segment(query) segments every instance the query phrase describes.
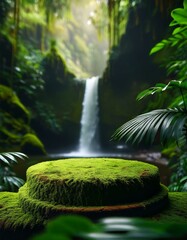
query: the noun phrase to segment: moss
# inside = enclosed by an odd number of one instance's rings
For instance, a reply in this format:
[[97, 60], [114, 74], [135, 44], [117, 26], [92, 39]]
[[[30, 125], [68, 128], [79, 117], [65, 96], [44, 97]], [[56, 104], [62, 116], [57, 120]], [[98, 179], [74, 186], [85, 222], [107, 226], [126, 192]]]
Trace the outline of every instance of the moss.
[[20, 151], [20, 142], [22, 135], [23, 135], [29, 131], [30, 131], [29, 120], [29, 112], [25, 107], [20, 101], [14, 92], [9, 88], [5, 86], [1, 85], [0, 86], [0, 103], [1, 101], [0, 108], [1, 121], [0, 132], [0, 150], [3, 151], [9, 150], [16, 151]]
[[[0, 128], [0, 150], [3, 151], [18, 151], [27, 150], [28, 148], [29, 143], [28, 138], [26, 141], [24, 135], [32, 131], [30, 126], [29, 123], [30, 116], [29, 112], [26, 108], [20, 101], [16, 94], [14, 93], [12, 89], [6, 86], [0, 85], [0, 103], [1, 101], [0, 108], [1, 121]], [[37, 153], [41, 153], [45, 152], [43, 144], [40, 141], [36, 136], [32, 135], [34, 140], [32, 142], [32, 147], [33, 151]], [[20, 144], [22, 144], [22, 149], [20, 149]], [[23, 138], [25, 142], [22, 141]], [[30, 146], [31, 144], [31, 139], [30, 141]], [[30, 133], [29, 136], [31, 135]]]
[[48, 219], [61, 214], [78, 214], [97, 219], [101, 217], [118, 216], [150, 216], [161, 210], [167, 204], [168, 200], [168, 192], [166, 187], [162, 186], [159, 193], [144, 201], [131, 203], [127, 204], [110, 206], [83, 206], [77, 207], [73, 206], [55, 205], [49, 202], [36, 199], [29, 196], [29, 190], [27, 184], [20, 188], [19, 195], [20, 205], [25, 213], [30, 212], [34, 216], [39, 218]]
[[[40, 215], [45, 213], [37, 210], [41, 210], [41, 206], [36, 208], [30, 208], [31, 205], [28, 205], [29, 208], [24, 212], [21, 207], [21, 203], [19, 201], [18, 197], [18, 193], [0, 192], [0, 228], [1, 232], [6, 229], [9, 233], [17, 231], [23, 234], [23, 229], [29, 229], [34, 232], [41, 227], [47, 223], [44, 219], [47, 215]], [[169, 193], [169, 201], [170, 203], [166, 209], [159, 214], [155, 214], [154, 217], [148, 218], [150, 219], [162, 222], [167, 221], [175, 223], [175, 222], [179, 223], [183, 223], [187, 221], [187, 193], [181, 192], [183, 193]], [[102, 208], [100, 212], [97, 212], [98, 217], [102, 217], [106, 215], [104, 215], [104, 210], [108, 211], [108, 216], [112, 216], [114, 213], [114, 216], [120, 215], [121, 216], [128, 216], [122, 211], [117, 214], [117, 211], [110, 211], [106, 208]], [[160, 203], [159, 198], [163, 197], [164, 187], [161, 194], [154, 197], [151, 200], [147, 201], [147, 207], [150, 205], [151, 201], [156, 200], [158, 207]], [[140, 207], [141, 209], [145, 208], [145, 201]], [[53, 210], [60, 206], [53, 206]], [[138, 207], [134, 204], [133, 204], [137, 211]], [[64, 211], [64, 215], [68, 213], [67, 211]], [[38, 201], [33, 199], [33, 205], [35, 200], [37, 203]], [[77, 208], [70, 208], [75, 210], [79, 208]], [[47, 205], [48, 207], [51, 206], [52, 208], [52, 205]], [[32, 214], [28, 212], [31, 210]], [[86, 212], [83, 213], [86, 215]], [[136, 216], [138, 216], [136, 212]]]
[[187, 192], [170, 192], [169, 194], [169, 198], [170, 200], [167, 208], [158, 214], [157, 214], [151, 219], [155, 220], [165, 222], [165, 221], [182, 223], [187, 222]]
[[7, 112], [11, 112], [12, 115], [17, 118], [21, 118], [28, 122], [29, 118], [29, 112], [25, 107], [20, 101], [16, 94], [8, 87], [3, 85], [0, 85], [0, 94], [1, 108]]
[[43, 222], [41, 218], [36, 218], [28, 212], [29, 213], [24, 213], [19, 205], [18, 194], [16, 193], [4, 192], [0, 192], [0, 229], [10, 229], [13, 231], [15, 231], [19, 229], [32, 229], [38, 225], [38, 226], [43, 224]]
[[116, 159], [101, 158], [101, 159], [82, 158], [80, 159], [76, 159], [60, 160], [49, 162], [40, 163], [29, 168], [27, 172], [27, 182], [29, 190], [29, 195], [35, 198], [52, 202], [54, 204], [61, 204], [69, 206], [79, 206], [112, 205], [123, 204], [131, 202], [141, 201], [151, 196], [160, 190], [160, 184], [158, 168], [149, 164], [136, 161], [132, 161]]
[[[125, 180], [126, 184], [130, 186], [133, 190], [138, 195], [137, 189], [133, 187], [134, 182], [129, 181], [134, 178], [138, 180], [139, 183], [144, 184], [144, 179], [149, 180], [149, 184], [152, 189], [152, 183], [150, 177], [158, 173], [158, 169], [152, 165], [135, 161], [128, 161], [116, 159], [100, 159], [80, 159], [62, 160], [40, 164], [30, 167], [27, 172], [28, 178], [27, 183], [19, 189], [19, 193], [0, 192], [0, 229], [8, 231], [17, 231], [38, 229], [45, 225], [47, 220], [60, 214], [79, 214], [87, 216], [93, 219], [97, 218], [112, 216], [132, 216], [136, 217], [145, 216], [143, 217], [151, 216], [150, 218], [155, 221], [185, 222], [187, 219], [187, 193], [169, 193], [169, 204], [168, 201], [168, 192], [166, 187], [161, 185], [160, 190], [148, 198], [141, 201], [137, 201], [129, 203], [118, 205], [88, 206], [66, 206], [50, 202], [50, 193], [47, 200], [45, 201], [33, 197], [30, 191], [30, 187], [33, 188], [32, 184], [36, 185], [35, 180], [42, 180], [41, 175], [32, 182], [32, 179], [39, 173], [45, 173], [43, 174], [45, 184], [51, 183], [47, 177], [49, 175], [51, 181], [60, 178], [67, 179], [67, 176], [73, 177], [77, 180], [77, 177], [85, 181], [95, 181], [97, 176], [103, 183], [111, 185], [111, 181], [121, 178]], [[118, 186], [116, 183], [114, 195], [109, 197], [115, 197], [118, 193]], [[71, 197], [76, 198], [78, 193], [74, 193]], [[60, 196], [61, 192], [60, 188], [58, 194], [57, 196]], [[41, 192], [46, 190], [44, 185], [44, 190], [40, 188]], [[86, 195], [89, 195], [89, 188]], [[62, 184], [60, 180], [57, 184]], [[66, 168], [62, 168], [64, 164]], [[49, 191], [53, 191], [52, 187]], [[159, 183], [157, 178], [157, 184]]]
[[43, 143], [38, 139], [36, 135], [29, 133], [28, 133], [24, 135], [22, 139], [21, 145], [21, 149], [24, 153], [32, 155], [38, 155], [36, 154], [41, 155], [46, 154], [46, 153]]
[[43, 78], [45, 82], [45, 89], [51, 91], [62, 87], [62, 84], [65, 84], [67, 80], [68, 70], [64, 60], [59, 54], [56, 48], [56, 44], [53, 40], [51, 43], [51, 48], [50, 50], [44, 58], [42, 62], [43, 72]]
[[167, 147], [162, 150], [162, 156], [170, 159], [179, 155], [179, 149], [177, 145], [175, 144], [177, 143], [173, 143], [171, 144]]

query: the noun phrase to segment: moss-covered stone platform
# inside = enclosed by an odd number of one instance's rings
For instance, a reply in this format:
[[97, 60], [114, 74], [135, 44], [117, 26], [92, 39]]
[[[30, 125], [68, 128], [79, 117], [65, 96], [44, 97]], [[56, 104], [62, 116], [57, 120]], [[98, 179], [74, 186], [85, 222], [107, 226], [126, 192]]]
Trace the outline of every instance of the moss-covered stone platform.
[[[38, 164], [29, 168], [27, 172], [27, 184], [24, 188], [30, 198], [37, 199], [43, 201], [48, 201], [54, 205], [73, 206], [101, 206], [118, 205], [143, 201], [151, 197], [160, 191], [160, 181], [158, 168], [152, 165], [146, 163], [135, 161], [127, 161], [116, 159], [108, 159], [104, 158], [98, 159], [84, 158], [86, 159], [73, 159], [52, 161]], [[21, 191], [22, 194], [23, 189]]]
[[[93, 218], [97, 218], [109, 216], [143, 216], [150, 217], [156, 220], [169, 219], [180, 221], [187, 220], [187, 194], [183, 193], [180, 195], [169, 193], [169, 202], [167, 188], [160, 184], [158, 169], [152, 165], [131, 160], [107, 159], [76, 159], [60, 160], [41, 163], [30, 167], [27, 172], [27, 183], [20, 189], [18, 193], [12, 193], [4, 192], [0, 193], [0, 224], [1, 230], [8, 231], [11, 229], [17, 231], [21, 229], [30, 230], [42, 227], [51, 217], [61, 214], [81, 214]], [[182, 209], [181, 202], [185, 202]]]

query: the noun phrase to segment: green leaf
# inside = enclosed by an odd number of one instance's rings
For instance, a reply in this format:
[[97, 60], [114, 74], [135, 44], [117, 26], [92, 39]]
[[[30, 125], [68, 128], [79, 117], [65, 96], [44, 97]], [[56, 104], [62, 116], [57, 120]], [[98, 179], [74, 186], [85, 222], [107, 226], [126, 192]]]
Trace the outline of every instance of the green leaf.
[[138, 100], [138, 101], [144, 98], [145, 97], [152, 95], [156, 94], [154, 93], [159, 93], [163, 91], [167, 85], [162, 83], [157, 83], [155, 86], [145, 90], [139, 93], [137, 97], [136, 96], [136, 100]]
[[6, 153], [2, 152], [4, 153], [0, 153], [0, 160], [4, 161], [6, 164], [10, 165], [10, 163], [11, 161], [17, 163], [17, 159], [16, 158], [24, 160], [26, 158], [28, 158], [28, 156], [23, 153], [19, 152], [4, 152]]
[[57, 218], [53, 221], [48, 224], [47, 227], [47, 231], [49, 232], [62, 233], [66, 235], [75, 236], [78, 234], [76, 233], [89, 232], [95, 230], [95, 227], [93, 223], [88, 219], [84, 217], [80, 216], [75, 216], [71, 215], [73, 216], [61, 216]]
[[4, 176], [3, 181], [4, 179], [4, 182], [7, 188], [12, 190], [13, 191], [16, 189], [14, 188], [18, 188], [22, 186], [25, 182], [25, 181], [20, 178], [12, 176]]
[[142, 114], [127, 122], [115, 131], [112, 137], [114, 139], [124, 139], [126, 143], [127, 141], [133, 144], [138, 143], [144, 141], [149, 144], [152, 144], [155, 140], [155, 139], [160, 131], [160, 141], [164, 144], [170, 140], [177, 141], [184, 135], [184, 126], [187, 120], [187, 113], [183, 110], [175, 108], [176, 109], [162, 109], [154, 110], [150, 112]]
[[181, 25], [187, 25], [187, 13], [186, 9], [178, 8], [176, 9], [174, 9], [171, 13], [171, 15], [176, 22]]
[[187, 0], [184, 0], [183, 5], [185, 10], [187, 10]]
[[182, 30], [183, 32], [183, 28], [182, 27], [178, 27], [176, 28], [175, 28], [172, 34], [173, 35], [180, 33]]
[[161, 50], [166, 46], [166, 42], [165, 41], [167, 40], [163, 41], [162, 41], [158, 43], [151, 49], [150, 54], [151, 55]]
[[183, 36], [183, 31], [184, 33], [187, 29], [186, 25], [185, 27], [179, 27], [175, 28], [172, 34], [173, 35], [175, 35], [181, 33]]
[[178, 23], [174, 20], [173, 19], [169, 25], [171, 27], [178, 25]]
[[23, 159], [27, 158], [29, 157], [25, 154], [20, 152], [10, 152], [11, 154], [19, 158], [25, 160]]
[[171, 135], [171, 129], [170, 127], [172, 122], [173, 122], [174, 117], [171, 113], [168, 117], [167, 115], [167, 118], [165, 118], [162, 124], [162, 126], [160, 132], [160, 138], [162, 139], [162, 143], [164, 146], [167, 141], [168, 137], [169, 136]]
[[7, 159], [17, 163], [17, 161], [14, 156], [10, 153], [2, 153], [3, 156], [7, 158]]
[[170, 86], [180, 88], [181, 84], [182, 81], [175, 80], [171, 80], [168, 84]]
[[187, 81], [175, 80], [171, 80], [168, 84], [168, 86], [173, 87], [180, 88], [186, 90], [187, 90]]
[[137, 95], [136, 100], [138, 100], [138, 101], [142, 99], [147, 96], [151, 95], [152, 90], [148, 89], [145, 90], [141, 92]]
[[180, 86], [181, 88], [187, 90], [187, 81], [182, 81], [181, 85]]
[[5, 164], [10, 165], [9, 161], [2, 155], [4, 154], [0, 154], [0, 160], [4, 162]]
[[172, 40], [171, 44], [171, 48], [172, 47], [176, 46], [179, 42], [179, 40]]
[[184, 177], [180, 179], [180, 183], [183, 183], [187, 181], [187, 176]]

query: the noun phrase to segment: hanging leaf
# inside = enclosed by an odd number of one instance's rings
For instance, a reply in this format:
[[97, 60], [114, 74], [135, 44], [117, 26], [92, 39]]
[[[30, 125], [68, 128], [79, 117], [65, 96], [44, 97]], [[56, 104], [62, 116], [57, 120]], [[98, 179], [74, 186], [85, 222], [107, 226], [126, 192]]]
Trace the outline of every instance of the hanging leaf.
[[136, 99], [136, 100], [140, 101], [139, 100], [143, 99], [143, 98], [148, 96], [153, 95], [156, 93], [160, 93], [172, 88], [182, 88], [187, 89], [187, 83], [185, 82], [183, 83], [182, 81], [172, 80], [167, 84], [167, 85], [163, 83], [158, 83], [154, 86], [156, 87], [152, 87], [143, 91], [139, 93]]

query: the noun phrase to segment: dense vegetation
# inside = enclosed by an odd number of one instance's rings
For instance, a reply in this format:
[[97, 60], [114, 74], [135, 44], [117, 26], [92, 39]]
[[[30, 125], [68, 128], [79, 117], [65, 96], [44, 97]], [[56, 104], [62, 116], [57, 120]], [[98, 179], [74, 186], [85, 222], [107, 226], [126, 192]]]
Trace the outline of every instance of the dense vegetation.
[[[137, 100], [140, 100], [146, 97], [156, 94], [160, 94], [160, 98], [166, 91], [172, 93], [173, 97], [169, 101], [166, 109], [157, 109], [140, 115], [121, 126], [114, 135], [114, 137], [124, 138], [126, 142], [139, 143], [143, 141], [152, 144], [159, 139], [159, 142], [164, 145], [170, 144], [170, 153], [175, 152], [174, 156], [179, 159], [175, 166], [175, 172], [172, 177], [172, 183], [169, 190], [180, 191], [187, 191], [187, 171], [186, 164], [187, 166], [186, 151], [186, 122], [187, 118], [186, 111], [186, 75], [187, 65], [186, 67], [187, 59], [186, 53], [187, 33], [187, 1], [184, 0], [183, 8], [174, 9], [171, 13], [173, 19], [169, 27], [174, 27], [171, 35], [167, 38], [156, 44], [151, 50], [150, 54], [154, 54], [162, 51], [162, 54], [165, 54], [166, 58], [162, 58], [162, 64], [167, 70], [167, 75], [173, 79], [164, 83], [157, 83], [155, 86], [143, 91], [137, 96]], [[177, 145], [172, 144], [173, 142]]]
[[[134, 98], [140, 90], [158, 81], [163, 83], [158, 88], [167, 89], [176, 86], [181, 92], [185, 101], [184, 89], [176, 85], [181, 83], [172, 82], [168, 85], [168, 79], [175, 77], [179, 81], [183, 81], [185, 77], [186, 58], [185, 53], [185, 40], [178, 39], [185, 31], [185, 27], [181, 29], [177, 28], [174, 33], [177, 39], [170, 37], [162, 42], [154, 48], [158, 50], [158, 46], [168, 46], [163, 50], [150, 57], [148, 52], [157, 42], [169, 35], [171, 31], [168, 25], [171, 20], [170, 13], [174, 8], [182, 6], [183, 0], [162, 1], [158, 0], [152, 1], [130, 0], [90, 1], [89, 15], [83, 15], [87, 8], [80, 10], [88, 2], [84, 0], [70, 1], [63, 0], [53, 1], [42, 0], [38, 1], [32, 0], [2, 0], [0, 4], [0, 62], [0, 112], [0, 133], [1, 151], [23, 151], [28, 154], [45, 154], [49, 150], [56, 148], [71, 149], [76, 145], [79, 134], [81, 112], [84, 87], [84, 82], [75, 80], [77, 77], [104, 72], [100, 82], [100, 116], [101, 142], [104, 147], [110, 147], [109, 139], [115, 128], [135, 114], [155, 106], [162, 107], [171, 104], [180, 104], [181, 97], [171, 98], [165, 90], [164, 100], [154, 101], [147, 107], [145, 102], [139, 105], [135, 103]], [[97, 49], [93, 28], [91, 35], [87, 34], [93, 26], [102, 43]], [[106, 56], [103, 50], [108, 48], [108, 61], [105, 68]], [[169, 46], [174, 46], [175, 51], [171, 58]], [[81, 18], [88, 21], [86, 26], [82, 23]], [[177, 175], [184, 176], [179, 167]], [[160, 70], [158, 63], [166, 67]], [[100, 59], [104, 59], [102, 64], [96, 62]], [[81, 34], [84, 29], [86, 34]], [[182, 154], [182, 159], [186, 158]]]
[[[169, 188], [172, 191], [187, 191], [187, 152], [186, 147], [187, 123], [187, 56], [186, 52], [187, 40], [187, 0], [84, 0], [0, 0], [0, 191], [16, 191], [25, 181], [16, 176], [14, 165], [25, 159], [29, 155], [45, 155], [49, 151], [59, 148], [70, 150], [76, 145], [79, 134], [80, 120], [85, 81], [79, 80], [94, 75], [100, 75], [99, 95], [100, 107], [100, 127], [102, 147], [111, 149], [110, 137], [115, 128], [125, 121], [126, 123], [115, 133], [114, 138], [119, 138], [129, 144], [138, 144], [145, 149], [151, 144], [159, 145], [159, 151], [169, 159], [169, 164], [173, 171]], [[157, 224], [145, 220], [120, 218], [112, 219], [104, 219], [96, 224], [85, 218], [70, 216], [60, 218], [48, 224], [45, 233], [35, 239], [59, 238], [68, 239], [74, 238], [93, 239], [111, 238], [116, 239], [133, 239], [141, 235], [143, 239], [180, 237], [186, 234], [186, 224], [176, 225], [177, 218], [183, 223], [186, 219], [186, 194], [170, 193], [172, 212], [165, 212], [156, 216], [154, 220], [174, 220], [175, 226], [171, 223]], [[1, 223], [10, 226], [32, 227], [36, 225], [34, 217], [26, 213], [22, 218], [23, 213], [18, 202], [18, 195], [6, 192], [1, 195]], [[134, 101], [137, 94], [137, 100], [142, 100], [140, 104]], [[128, 121], [132, 117], [143, 112], [144, 113]], [[38, 221], [38, 227], [42, 222]]]

